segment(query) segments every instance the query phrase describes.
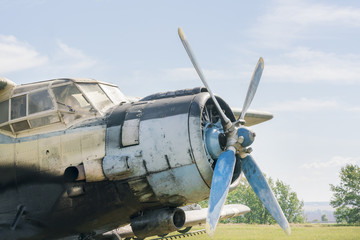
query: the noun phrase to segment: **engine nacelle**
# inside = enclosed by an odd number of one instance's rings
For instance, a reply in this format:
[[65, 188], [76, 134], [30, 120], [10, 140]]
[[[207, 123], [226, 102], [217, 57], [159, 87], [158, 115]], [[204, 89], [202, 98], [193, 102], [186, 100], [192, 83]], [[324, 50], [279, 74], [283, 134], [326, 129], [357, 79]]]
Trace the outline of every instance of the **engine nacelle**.
[[164, 209], [160, 209], [152, 211], [146, 212], [141, 216], [131, 219], [131, 228], [135, 235], [139, 238], [144, 238], [149, 236], [166, 234], [171, 232], [176, 231], [183, 227], [185, 222], [185, 213], [182, 209], [176, 208], [168, 208]]
[[[163, 205], [174, 207], [207, 199], [210, 190], [214, 161], [209, 148], [219, 147], [215, 144], [204, 144], [205, 136], [210, 135], [204, 133], [205, 125], [207, 130], [212, 127], [221, 127], [219, 115], [209, 95], [203, 87], [195, 89], [178, 91], [152, 95], [137, 102], [124, 104], [115, 109], [108, 119], [106, 139], [106, 155], [103, 161], [103, 171], [107, 179], [115, 181], [126, 181], [140, 203], [159, 202]], [[222, 99], [218, 98], [219, 103], [229, 118], [234, 121], [234, 116], [230, 108]]]

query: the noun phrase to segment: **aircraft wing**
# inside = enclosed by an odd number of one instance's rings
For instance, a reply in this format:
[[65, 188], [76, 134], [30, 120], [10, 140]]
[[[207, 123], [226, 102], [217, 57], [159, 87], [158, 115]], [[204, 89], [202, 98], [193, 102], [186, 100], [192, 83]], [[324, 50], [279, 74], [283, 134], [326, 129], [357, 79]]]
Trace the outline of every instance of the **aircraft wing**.
[[[248, 110], [245, 116], [245, 122], [246, 120], [245, 126], [251, 126], [267, 121], [272, 119], [273, 117], [274, 116], [270, 113], [265, 111], [249, 110]], [[239, 118], [242, 112], [242, 109], [238, 108], [231, 108], [237, 120]]]
[[[184, 226], [185, 227], [193, 226], [202, 224], [206, 222], [206, 220], [208, 208], [204, 208], [200, 210], [195, 210], [185, 211], [186, 219]], [[225, 219], [234, 217], [242, 215], [246, 213], [250, 212], [250, 208], [244, 205], [240, 204], [231, 204], [227, 205], [224, 205], [220, 215], [220, 219]]]
[[[204, 224], [206, 220], [208, 208], [202, 208], [204, 209], [192, 210], [185, 210], [185, 217], [186, 219], [183, 227], [189, 227], [197, 225]], [[250, 208], [244, 205], [240, 204], [230, 204], [228, 205], [224, 205], [220, 215], [220, 219], [224, 219], [239, 216], [244, 214], [250, 212]], [[120, 239], [134, 237], [135, 235], [132, 230], [130, 224], [125, 226], [124, 226], [105, 233], [102, 235], [107, 237], [112, 236], [116, 236]]]

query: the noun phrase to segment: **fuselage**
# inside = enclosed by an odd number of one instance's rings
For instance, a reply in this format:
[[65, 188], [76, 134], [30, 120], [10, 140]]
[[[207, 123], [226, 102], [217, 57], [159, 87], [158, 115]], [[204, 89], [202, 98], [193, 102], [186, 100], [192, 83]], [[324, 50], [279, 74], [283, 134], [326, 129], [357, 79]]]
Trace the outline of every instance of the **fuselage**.
[[[113, 85], [89, 79], [58, 79], [32, 84], [14, 86], [8, 94], [0, 95], [0, 231], [3, 239], [48, 239], [93, 232], [98, 234], [128, 223], [135, 217], [149, 210], [164, 208], [172, 208], [207, 199], [210, 190], [213, 160], [208, 151], [222, 146], [205, 146], [203, 128], [219, 121], [219, 117], [207, 92], [201, 88], [156, 94], [137, 101], [131, 101], [121, 93], [119, 89]], [[234, 117], [228, 105], [219, 98], [222, 108], [233, 121]]]

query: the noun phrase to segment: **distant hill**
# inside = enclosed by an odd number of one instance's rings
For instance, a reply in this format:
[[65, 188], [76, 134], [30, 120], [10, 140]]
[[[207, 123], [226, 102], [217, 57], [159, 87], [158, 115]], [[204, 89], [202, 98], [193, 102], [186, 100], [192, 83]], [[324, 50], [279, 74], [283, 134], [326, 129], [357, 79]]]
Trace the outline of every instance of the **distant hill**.
[[335, 209], [331, 207], [330, 203], [328, 202], [304, 202], [304, 212], [306, 219], [307, 222], [322, 222], [321, 218], [324, 213], [328, 219], [327, 223], [335, 223], [336, 221], [334, 214]]

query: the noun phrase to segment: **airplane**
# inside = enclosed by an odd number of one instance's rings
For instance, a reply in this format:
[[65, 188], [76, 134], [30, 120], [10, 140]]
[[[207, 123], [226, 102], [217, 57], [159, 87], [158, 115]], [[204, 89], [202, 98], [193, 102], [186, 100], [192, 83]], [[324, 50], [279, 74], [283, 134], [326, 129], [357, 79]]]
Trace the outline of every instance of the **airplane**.
[[[205, 87], [157, 93], [142, 98], [126, 97], [116, 85], [92, 79], [63, 78], [18, 85], [6, 78], [0, 77], [0, 239], [10, 240], [55, 239], [127, 239], [131, 237], [142, 239], [150, 236], [167, 234], [176, 231], [185, 232], [193, 225], [205, 223], [207, 233], [212, 237], [220, 218], [241, 215], [251, 210], [243, 205], [224, 205], [227, 194], [238, 186], [243, 173], [262, 202], [286, 233], [290, 235], [290, 226], [260, 169], [250, 154], [255, 135], [248, 127], [271, 119], [273, 114], [248, 110], [260, 80], [264, 64], [262, 57], [256, 66], [242, 110], [232, 109], [222, 98], [214, 95], [207, 83], [181, 27], [178, 33], [188, 55]], [[185, 207], [209, 198], [209, 209], [189, 209]]]

